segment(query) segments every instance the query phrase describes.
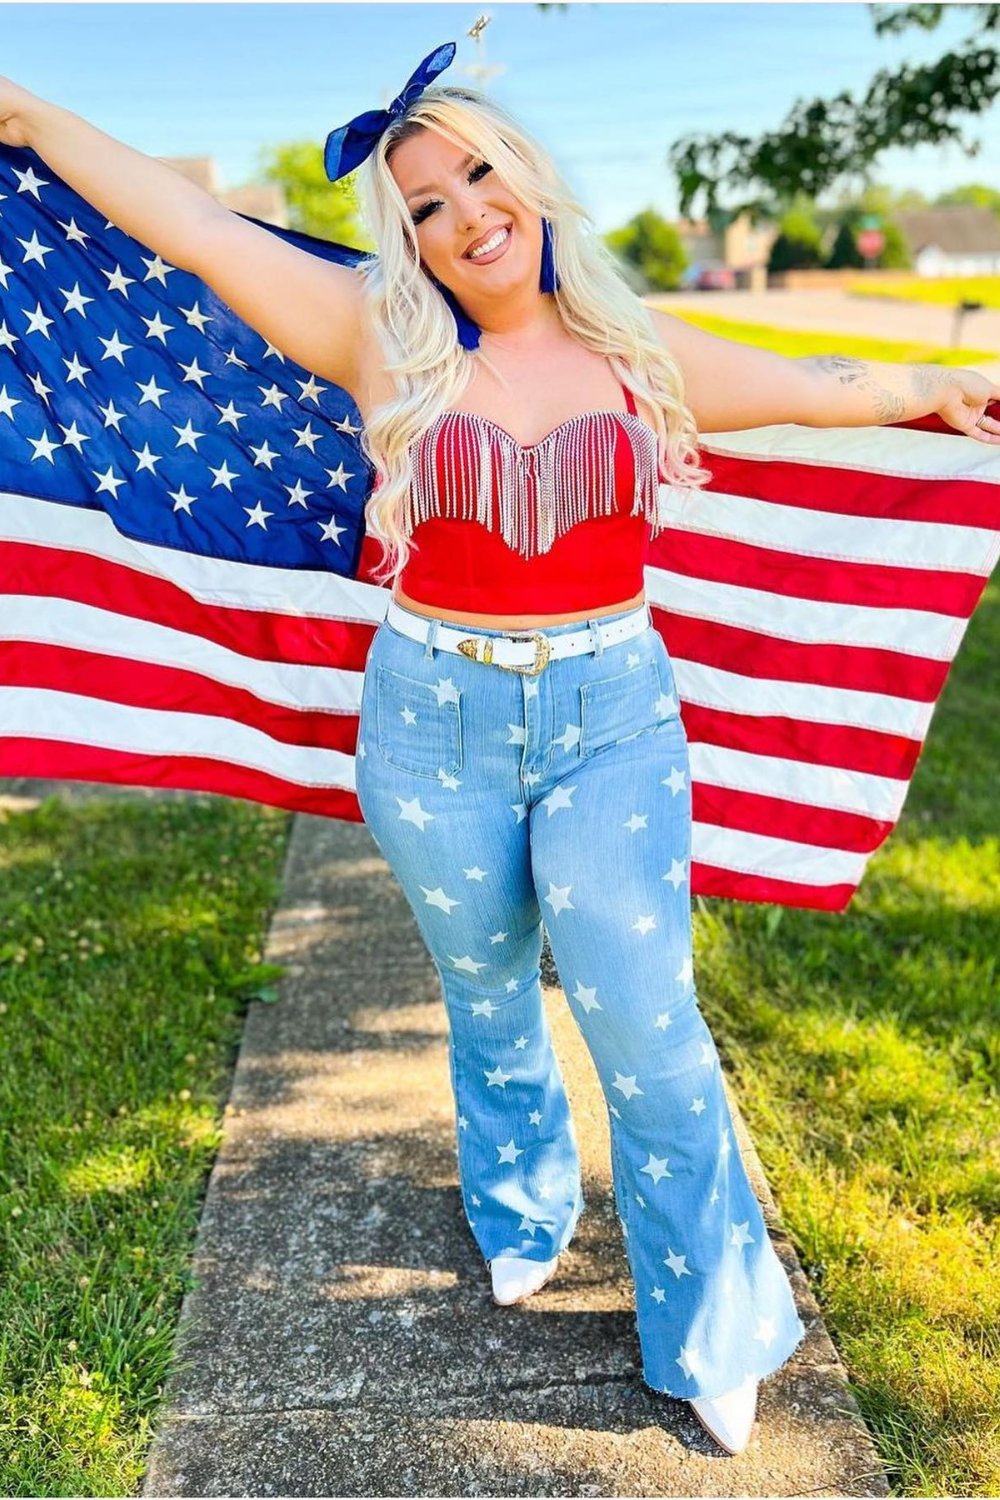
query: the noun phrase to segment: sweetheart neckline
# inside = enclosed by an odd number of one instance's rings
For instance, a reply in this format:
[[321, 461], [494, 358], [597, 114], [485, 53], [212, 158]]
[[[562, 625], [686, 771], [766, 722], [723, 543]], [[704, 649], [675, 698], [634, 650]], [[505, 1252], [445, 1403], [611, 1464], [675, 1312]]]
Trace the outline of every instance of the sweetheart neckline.
[[646, 429], [658, 443], [658, 438], [654, 429], [639, 415], [625, 408], [619, 409], [591, 409], [571, 416], [558, 424], [540, 439], [533, 443], [523, 445], [505, 428], [493, 419], [482, 414], [461, 409], [446, 409], [440, 413], [431, 427], [449, 417], [461, 416], [488, 424], [504, 435], [517, 448], [522, 451], [528, 451], [541, 446], [567, 426], [591, 416], [608, 415], [621, 419], [630, 418]]

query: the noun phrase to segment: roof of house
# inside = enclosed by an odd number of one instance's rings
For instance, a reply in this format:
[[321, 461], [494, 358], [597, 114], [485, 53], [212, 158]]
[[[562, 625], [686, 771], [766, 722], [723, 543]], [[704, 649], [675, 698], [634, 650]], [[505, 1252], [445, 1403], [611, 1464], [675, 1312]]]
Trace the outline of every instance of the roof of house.
[[909, 242], [913, 254], [930, 245], [951, 253], [1000, 252], [1000, 219], [988, 208], [975, 205], [963, 204], [916, 210], [900, 211], [895, 215], [896, 221]]

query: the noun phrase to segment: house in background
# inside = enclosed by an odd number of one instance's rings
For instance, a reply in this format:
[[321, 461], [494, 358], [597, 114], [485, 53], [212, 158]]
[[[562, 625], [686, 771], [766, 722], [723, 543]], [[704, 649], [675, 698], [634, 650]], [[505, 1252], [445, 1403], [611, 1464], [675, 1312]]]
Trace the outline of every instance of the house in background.
[[767, 267], [770, 250], [778, 231], [774, 223], [762, 222], [753, 227], [747, 214], [743, 212], [719, 231], [713, 230], [707, 219], [678, 219], [673, 221], [690, 264], [684, 280], [690, 284], [703, 272], [726, 270], [732, 274], [725, 280], [735, 288], [754, 290], [767, 290]]
[[209, 156], [176, 158], [159, 156], [155, 158], [173, 168], [217, 199], [222, 205], [234, 211], [283, 228], [289, 227], [286, 197], [282, 188], [276, 183], [252, 185], [225, 190], [220, 188], [214, 159]]
[[1000, 274], [1000, 219], [988, 208], [975, 205], [950, 205], [927, 209], [897, 212], [894, 219], [909, 243], [915, 274], [929, 277], [988, 275]]

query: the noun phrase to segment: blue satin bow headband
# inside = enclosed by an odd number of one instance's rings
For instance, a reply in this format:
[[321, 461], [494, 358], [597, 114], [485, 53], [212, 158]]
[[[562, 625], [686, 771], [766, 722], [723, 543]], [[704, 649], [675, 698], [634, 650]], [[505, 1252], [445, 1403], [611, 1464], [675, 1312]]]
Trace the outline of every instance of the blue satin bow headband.
[[326, 140], [324, 158], [325, 169], [330, 180], [336, 181], [352, 171], [373, 152], [381, 136], [389, 126], [453, 61], [457, 43], [450, 42], [440, 46], [420, 63], [401, 92], [386, 109], [369, 110], [355, 117], [346, 124], [331, 131]]
[[[373, 152], [383, 133], [452, 61], [457, 50], [454, 41], [438, 47], [422, 61], [387, 109], [368, 110], [330, 132], [325, 143], [324, 164], [328, 178], [335, 182], [352, 171]], [[466, 314], [452, 291], [431, 274], [431, 279], [438, 288], [454, 315], [460, 344], [470, 350], [478, 347], [481, 335], [478, 325]], [[543, 238], [539, 287], [544, 293], [558, 290], [559, 282], [555, 269], [551, 224], [543, 217]]]

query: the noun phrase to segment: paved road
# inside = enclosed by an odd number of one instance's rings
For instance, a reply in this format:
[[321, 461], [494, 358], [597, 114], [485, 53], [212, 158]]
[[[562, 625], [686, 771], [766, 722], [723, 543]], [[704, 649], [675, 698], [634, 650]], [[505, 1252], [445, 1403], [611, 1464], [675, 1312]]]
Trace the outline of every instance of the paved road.
[[[649, 299], [667, 311], [677, 312], [681, 307], [748, 322], [764, 322], [783, 328], [846, 334], [952, 346], [954, 309], [946, 306], [863, 297], [832, 288], [827, 290], [776, 289], [764, 292], [742, 291], [703, 293], [682, 292], [665, 294]], [[995, 369], [1000, 370], [1000, 309], [987, 309], [964, 316], [959, 346], [996, 351]], [[971, 362], [970, 367], [986, 370], [986, 363]]]

